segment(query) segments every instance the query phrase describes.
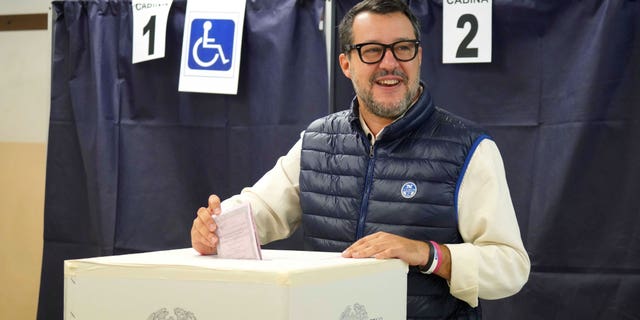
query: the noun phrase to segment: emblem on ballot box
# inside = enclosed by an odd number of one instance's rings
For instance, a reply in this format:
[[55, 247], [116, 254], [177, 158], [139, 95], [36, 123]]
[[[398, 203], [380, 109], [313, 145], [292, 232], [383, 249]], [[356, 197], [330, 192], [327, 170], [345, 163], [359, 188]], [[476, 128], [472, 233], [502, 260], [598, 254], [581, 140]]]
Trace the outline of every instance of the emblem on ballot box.
[[192, 312], [185, 310], [181, 308], [173, 308], [173, 315], [170, 314], [166, 307], [159, 310], [150, 314], [147, 320], [197, 320], [197, 318]]
[[340, 316], [340, 320], [383, 320], [383, 317], [369, 318], [369, 317], [365, 306], [358, 303], [356, 303], [352, 306], [347, 306]]

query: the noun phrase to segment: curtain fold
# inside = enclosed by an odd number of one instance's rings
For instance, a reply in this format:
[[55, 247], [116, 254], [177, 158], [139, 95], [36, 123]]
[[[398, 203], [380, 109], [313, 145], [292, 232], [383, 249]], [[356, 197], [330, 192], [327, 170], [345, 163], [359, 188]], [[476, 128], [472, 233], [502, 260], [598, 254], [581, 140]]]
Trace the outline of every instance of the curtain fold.
[[[324, 34], [318, 28], [324, 4], [321, 0], [310, 1], [280, 0], [247, 2], [238, 94], [234, 96], [178, 92], [178, 83], [186, 0], [174, 0], [169, 13], [165, 58], [131, 65], [131, 1], [53, 1], [52, 89], [45, 202], [44, 248], [38, 319], [63, 319], [63, 260], [95, 256], [190, 247], [190, 227], [197, 208], [205, 204], [209, 194], [216, 193], [224, 198], [236, 193], [244, 186], [253, 184], [298, 138], [301, 131], [314, 119], [326, 114], [328, 102], [327, 95], [326, 52]], [[297, 239], [272, 246], [303, 247]]]

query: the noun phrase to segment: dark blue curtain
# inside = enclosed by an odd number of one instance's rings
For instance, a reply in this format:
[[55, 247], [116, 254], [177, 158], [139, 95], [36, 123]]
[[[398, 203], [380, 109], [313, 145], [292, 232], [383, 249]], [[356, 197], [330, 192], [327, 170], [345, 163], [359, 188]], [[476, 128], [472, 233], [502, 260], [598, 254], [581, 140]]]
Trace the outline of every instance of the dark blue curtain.
[[[324, 38], [318, 27], [324, 1], [276, 0], [247, 2], [239, 94], [231, 96], [177, 92], [185, 2], [175, 0], [170, 12], [166, 58], [131, 66], [131, 7], [129, 1], [54, 1], [52, 102], [47, 169], [43, 266], [38, 319], [62, 319], [62, 261], [66, 259], [190, 246], [189, 231], [197, 207], [205, 204], [207, 195], [213, 192], [226, 197], [253, 183], [291, 146], [307, 123], [331, 110], [345, 110], [353, 94], [352, 86], [336, 66], [332, 86], [327, 88]], [[423, 76], [438, 105], [483, 125], [491, 132], [501, 150], [524, 242], [533, 263], [529, 281], [518, 295], [498, 301], [483, 301], [484, 319], [640, 319], [640, 243], [640, 122], [640, 3], [635, 0], [531, 1], [493, 0], [493, 63], [442, 65], [442, 0], [408, 1], [422, 21]], [[358, 1], [336, 0], [336, 22]], [[273, 247], [300, 248], [299, 236]]]
[[[423, 51], [422, 73], [437, 105], [484, 125], [493, 134], [504, 158], [508, 181], [525, 245], [531, 257], [532, 267], [529, 281], [520, 293], [510, 298], [496, 301], [482, 301], [485, 319], [640, 319], [640, 221], [640, 59], [640, 3], [634, 0], [534, 1], [493, 0], [493, 62], [486, 64], [442, 64], [442, 0], [408, 1], [421, 20]], [[349, 82], [337, 76], [334, 101], [338, 107], [353, 94]], [[339, 1], [337, 16], [341, 17], [356, 1]]]
[[[91, 1], [54, 1], [52, 5], [53, 17], [53, 51], [52, 94], [46, 182], [44, 248], [38, 319], [62, 319], [63, 260], [67, 259], [186, 247], [190, 247], [190, 228], [198, 207], [205, 205], [209, 193], [216, 193], [225, 198], [252, 184], [275, 163], [276, 159], [290, 148], [310, 121], [328, 112], [325, 34], [318, 28], [325, 2], [287, 0], [247, 1], [238, 95], [234, 96], [177, 92], [186, 1], [174, 0], [169, 14], [165, 58], [131, 65], [131, 1]], [[281, 246], [302, 248], [294, 238]]]

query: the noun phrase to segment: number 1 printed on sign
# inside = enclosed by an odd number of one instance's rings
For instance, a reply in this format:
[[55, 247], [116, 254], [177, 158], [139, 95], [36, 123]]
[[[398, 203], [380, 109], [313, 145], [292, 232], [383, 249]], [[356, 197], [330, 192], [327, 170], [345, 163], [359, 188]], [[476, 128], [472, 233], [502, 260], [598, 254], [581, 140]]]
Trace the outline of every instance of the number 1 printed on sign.
[[155, 28], [156, 16], [152, 15], [149, 20], [148, 22], [143, 29], [143, 35], [145, 35], [149, 32], [148, 51], [148, 55], [153, 55], [155, 46], [154, 47], [155, 35]]

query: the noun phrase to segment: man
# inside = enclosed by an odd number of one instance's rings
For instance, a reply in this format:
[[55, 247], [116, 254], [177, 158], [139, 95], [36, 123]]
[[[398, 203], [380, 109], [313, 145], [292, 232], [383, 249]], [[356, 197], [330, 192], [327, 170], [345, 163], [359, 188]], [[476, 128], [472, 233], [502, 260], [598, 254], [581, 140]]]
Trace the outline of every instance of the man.
[[[225, 201], [224, 205], [247, 200], [252, 206], [262, 243], [288, 237], [301, 222], [304, 227], [305, 245], [314, 250], [341, 251], [345, 258], [399, 258], [411, 266], [408, 276], [407, 318], [481, 319], [478, 298], [495, 299], [512, 295], [519, 291], [528, 278], [530, 263], [521, 239], [499, 152], [494, 142], [479, 128], [433, 105], [429, 92], [420, 79], [421, 49], [419, 23], [403, 0], [367, 0], [358, 4], [347, 13], [339, 27], [341, 50], [339, 61], [343, 73], [352, 81], [356, 94], [350, 109], [314, 121], [290, 151], [252, 187]], [[217, 241], [212, 214], [220, 214], [220, 199], [212, 194], [207, 207], [199, 209], [191, 231], [193, 248], [203, 254], [214, 254]]]

